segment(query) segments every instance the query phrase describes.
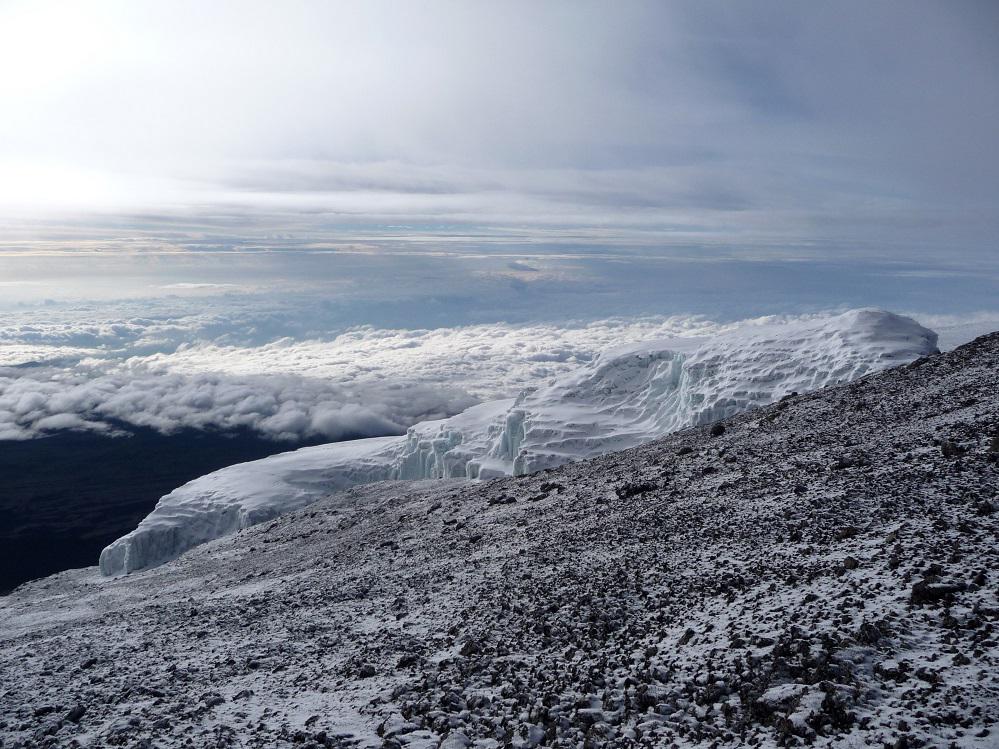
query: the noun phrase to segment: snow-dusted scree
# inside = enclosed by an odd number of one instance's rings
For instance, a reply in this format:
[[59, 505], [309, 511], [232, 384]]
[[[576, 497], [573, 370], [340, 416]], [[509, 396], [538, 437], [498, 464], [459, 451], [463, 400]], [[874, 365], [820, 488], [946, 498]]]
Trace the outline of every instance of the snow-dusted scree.
[[999, 736], [999, 495], [999, 333], [959, 349], [734, 417], [716, 425], [690, 428], [637, 448], [535, 474], [487, 481], [387, 482], [348, 489], [310, 507], [193, 549], [176, 561], [137, 574], [106, 579], [91, 567], [31, 583], [0, 601], [0, 738], [3, 748], [60, 746], [251, 747], [521, 748], [821, 746], [850, 747], [995, 747]]
[[101, 553], [100, 568], [107, 576], [160, 564], [201, 543], [297, 509], [348, 486], [387, 479], [478, 478], [523, 474], [638, 445], [683, 427], [711, 422], [776, 400], [785, 395], [849, 381], [863, 375], [935, 351], [936, 335], [908, 318], [877, 310], [856, 310], [832, 317], [768, 325], [752, 325], [711, 339], [683, 338], [634, 344], [607, 352], [590, 364], [544, 388], [510, 399], [480, 404], [450, 419], [418, 423], [404, 437], [369, 439], [310, 448], [228, 468], [192, 481], [165, 496], [135, 530], [111, 544]]

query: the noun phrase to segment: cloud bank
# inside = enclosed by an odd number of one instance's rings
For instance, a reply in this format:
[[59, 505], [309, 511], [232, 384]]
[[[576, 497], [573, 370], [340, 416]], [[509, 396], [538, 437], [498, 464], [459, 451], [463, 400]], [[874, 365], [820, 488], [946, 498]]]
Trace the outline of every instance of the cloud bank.
[[347, 387], [293, 376], [241, 377], [213, 374], [186, 375], [147, 372], [135, 364], [121, 369], [81, 365], [68, 369], [42, 367], [16, 371], [0, 368], [0, 440], [30, 439], [53, 431], [69, 429], [120, 435], [127, 434], [127, 426], [149, 427], [168, 434], [186, 428], [230, 431], [250, 429], [276, 440], [295, 441], [319, 437], [333, 441], [347, 438], [401, 433], [407, 425], [423, 418], [440, 418], [460, 410], [475, 402], [468, 395], [453, 389], [447, 391], [413, 382], [388, 383], [364, 382]]
[[[468, 324], [469, 310], [462, 301], [441, 309], [457, 324], [425, 328], [346, 324], [337, 314], [325, 318], [319, 296], [282, 300], [260, 296], [235, 296], [189, 302], [166, 298], [98, 304], [56, 304], [15, 310], [0, 329], [0, 440], [30, 440], [65, 428], [123, 436], [131, 426], [149, 427], [167, 433], [188, 428], [225, 431], [247, 428], [277, 441], [330, 440], [401, 433], [414, 422], [450, 416], [477, 402], [515, 395], [525, 389], [537, 387], [590, 360], [600, 351], [629, 342], [683, 336], [710, 336], [740, 325], [813, 316], [818, 313], [721, 320], [695, 314]], [[999, 312], [917, 315], [918, 320], [941, 332], [941, 346], [950, 347], [999, 326]], [[418, 309], [403, 306], [399, 312], [416, 321]], [[513, 269], [515, 273], [538, 274], [532, 265]], [[586, 293], [577, 303], [594, 303]], [[370, 316], [370, 303], [359, 305]]]
[[0, 97], [6, 104], [0, 124], [0, 213], [17, 222], [34, 213], [61, 218], [44, 226], [57, 234], [72, 217], [78, 226], [121, 227], [123, 214], [142, 231], [123, 232], [131, 241], [168, 236], [183, 225], [189, 241], [243, 233], [275, 248], [290, 234], [326, 238], [370, 228], [416, 240], [456, 226], [485, 244], [513, 233], [537, 242], [549, 231], [596, 240], [658, 243], [831, 242], [833, 253], [857, 245], [893, 243], [897, 257], [918, 245], [962, 255], [994, 251], [999, 160], [992, 129], [999, 116], [999, 10], [995, 3], [897, 0], [827, 4], [767, 1], [745, 4], [706, 2], [427, 2], [405, 8], [390, 2], [115, 0], [89, 4], [58, 0], [10, 1], [0, 5]]
[[[256, 347], [215, 342], [186, 343], [158, 353], [137, 355], [150, 342], [130, 325], [50, 335], [48, 346], [7, 343], [0, 350], [5, 359], [45, 352], [47, 357], [0, 368], [0, 439], [31, 439], [62, 428], [122, 434], [129, 425], [150, 427], [166, 433], [185, 428], [228, 430], [249, 428], [275, 440], [338, 439], [401, 433], [414, 422], [452, 415], [479, 401], [515, 393], [537, 385], [593, 357], [600, 350], [620, 342], [715, 331], [725, 327], [696, 317], [604, 320], [574, 326], [493, 324], [429, 330], [357, 328], [325, 341], [282, 339]], [[88, 350], [51, 345], [52, 340], [99, 341], [106, 345], [117, 336], [118, 347]], [[39, 330], [20, 331], [38, 336]]]

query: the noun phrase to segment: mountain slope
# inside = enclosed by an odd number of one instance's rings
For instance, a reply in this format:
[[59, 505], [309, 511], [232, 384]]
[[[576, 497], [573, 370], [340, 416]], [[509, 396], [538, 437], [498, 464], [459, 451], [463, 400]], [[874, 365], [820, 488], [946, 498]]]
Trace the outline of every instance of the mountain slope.
[[92, 569], [64, 573], [21, 588], [0, 604], [0, 738], [10, 746], [82, 745], [239, 746], [590, 746], [996, 746], [999, 710], [999, 547], [999, 333], [961, 348], [735, 417], [719, 428], [691, 428], [641, 447], [533, 475], [482, 482], [390, 482], [349, 489], [304, 510], [201, 546], [158, 568], [108, 580]]
[[159, 564], [200, 543], [298, 509], [330, 493], [352, 485], [386, 479], [479, 478], [523, 474], [634, 446], [687, 426], [706, 423], [772, 402], [785, 395], [849, 381], [868, 373], [935, 351], [936, 335], [910, 319], [879, 310], [855, 310], [834, 316], [747, 326], [712, 339], [674, 339], [634, 344], [607, 352], [589, 365], [558, 379], [550, 386], [510, 399], [478, 405], [452, 418], [416, 424], [404, 437], [363, 440], [316, 447], [227, 468], [191, 482], [166, 495], [134, 531], [112, 543], [101, 553], [100, 566], [105, 575], [128, 572]]

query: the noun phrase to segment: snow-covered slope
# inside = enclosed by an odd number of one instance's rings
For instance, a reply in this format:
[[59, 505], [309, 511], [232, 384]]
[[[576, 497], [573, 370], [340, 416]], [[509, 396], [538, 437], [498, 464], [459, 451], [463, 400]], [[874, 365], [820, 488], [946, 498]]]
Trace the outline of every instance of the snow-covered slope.
[[487, 481], [384, 482], [347, 489], [298, 511], [198, 547], [174, 561], [133, 575], [103, 579], [93, 567], [28, 583], [0, 601], [0, 747], [266, 747], [270, 749], [547, 749], [859, 747], [995, 749], [999, 730], [999, 336], [998, 332], [966, 347], [726, 419], [722, 435], [708, 426], [686, 429], [634, 449], [568, 464], [543, 474]]
[[752, 323], [715, 338], [683, 338], [633, 344], [608, 351], [588, 365], [536, 391], [522, 393], [518, 398], [483, 403], [449, 419], [417, 423], [405, 436], [354, 441], [309, 448], [225, 469], [195, 480], [166, 495], [135, 530], [108, 546], [101, 555], [100, 568], [107, 575], [140, 569], [167, 561], [193, 546], [293, 510], [351, 485], [389, 479], [480, 478], [522, 474], [638, 445], [683, 427], [715, 421], [774, 401], [788, 394], [846, 382], [876, 370], [909, 361], [936, 350], [936, 335], [910, 319], [879, 310], [864, 309], [833, 316], [774, 323]]

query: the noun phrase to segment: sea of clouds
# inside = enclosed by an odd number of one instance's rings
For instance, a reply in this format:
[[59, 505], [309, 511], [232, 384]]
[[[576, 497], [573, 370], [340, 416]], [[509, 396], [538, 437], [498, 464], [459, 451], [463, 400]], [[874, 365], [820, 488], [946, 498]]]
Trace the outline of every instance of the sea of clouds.
[[357, 325], [331, 336], [299, 339], [285, 335], [259, 344], [251, 341], [260, 333], [241, 316], [198, 315], [118, 318], [82, 322], [76, 316], [40, 311], [0, 330], [0, 439], [23, 441], [66, 428], [121, 435], [131, 426], [151, 427], [167, 434], [185, 428], [228, 430], [249, 429], [276, 440], [339, 439], [400, 433], [417, 421], [449, 416], [485, 399], [503, 397], [540, 384], [594, 357], [600, 350], [625, 342], [679, 335], [709, 334], [727, 327], [698, 316], [650, 317], [566, 323], [513, 324], [494, 323], [426, 329], [391, 329]]
[[900, 274], [894, 266], [676, 259], [551, 253], [519, 256], [464, 252], [458, 253], [312, 254], [308, 253], [128, 255], [0, 255], [0, 440], [27, 440], [68, 429], [118, 435], [140, 426], [168, 433], [190, 428], [221, 431], [248, 430], [287, 444], [397, 434], [419, 421], [450, 416], [476, 403], [536, 387], [621, 343], [678, 336], [711, 335], [771, 311], [797, 316], [874, 305], [912, 316], [940, 334], [944, 349], [999, 326], [999, 312], [971, 312], [954, 303], [947, 314], [913, 313], [905, 304], [913, 298], [950, 299], [970, 305], [992, 298], [993, 276], [982, 272], [976, 296], [966, 275]]
[[[241, 316], [196, 315], [122, 318], [83, 322], [39, 310], [38, 318], [0, 329], [0, 440], [26, 440], [68, 428], [122, 436], [130, 426], [150, 427], [166, 434], [188, 428], [230, 431], [245, 428], [277, 441], [332, 440], [403, 433], [415, 421], [447, 417], [483, 400], [513, 395], [523, 389], [540, 386], [554, 377], [595, 357], [600, 351], [627, 342], [676, 336], [709, 335], [768, 318], [721, 324], [696, 315], [616, 318], [576, 322], [522, 324], [492, 323], [423, 329], [408, 329], [355, 326], [331, 336], [299, 339], [285, 335], [260, 343], [252, 342], [261, 332]], [[996, 316], [922, 316], [920, 320], [941, 332], [945, 349], [999, 326]]]

